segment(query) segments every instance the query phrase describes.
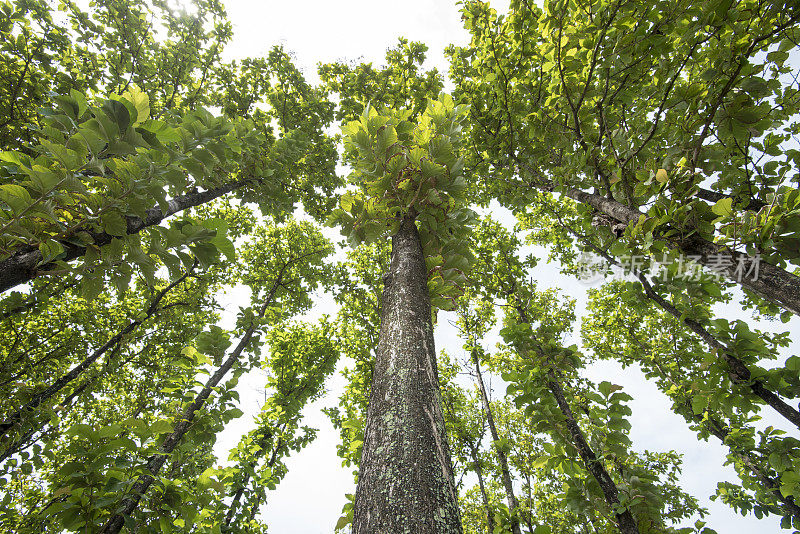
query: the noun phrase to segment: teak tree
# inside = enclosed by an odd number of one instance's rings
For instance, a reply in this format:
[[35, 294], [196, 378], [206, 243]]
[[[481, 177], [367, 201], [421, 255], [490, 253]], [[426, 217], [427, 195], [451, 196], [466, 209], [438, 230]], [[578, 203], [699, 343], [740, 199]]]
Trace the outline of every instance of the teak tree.
[[[371, 533], [710, 534], [705, 509], [679, 485], [680, 453], [640, 451], [630, 435], [632, 398], [612, 382], [587, 380], [587, 366], [606, 358], [641, 369], [700, 440], [719, 440], [738, 477], [719, 482], [714, 497], [741, 514], [778, 517], [783, 528], [800, 528], [799, 357], [787, 355], [791, 332], [731, 318], [735, 298], [758, 319], [795, 321], [800, 308], [800, 194], [798, 190], [800, 83], [793, 67], [800, 49], [800, 8], [780, 0], [513, 0], [503, 15], [479, 0], [459, 4], [469, 43], [447, 48], [452, 97], [441, 72], [424, 68], [428, 45], [401, 38], [381, 66], [344, 61], [319, 65], [320, 85], [310, 85], [282, 46], [239, 61], [222, 60], [233, 29], [220, 0], [194, 0], [188, 11], [165, 1], [0, 0], [0, 526], [20, 534], [109, 532], [265, 533], [269, 528], [260, 513], [287, 471], [287, 458], [316, 438], [316, 430], [302, 425], [303, 408], [319, 396], [341, 353], [346, 362], [339, 408], [325, 410], [342, 438], [337, 450], [358, 481], [335, 530]], [[565, 346], [576, 318], [573, 303], [537, 286], [542, 248], [527, 256], [522, 243], [546, 248], [571, 280], [585, 272], [587, 252], [598, 262], [601, 278], [616, 268], [630, 277], [588, 291], [578, 346]], [[237, 380], [257, 368], [266, 373], [264, 406], [222, 467], [214, 446], [218, 435], [244, 425]], [[436, 355], [433, 334], [439, 311], [460, 315], [464, 352]], [[354, 247], [334, 266], [336, 248], [316, 225], [337, 224]], [[332, 292], [335, 307], [315, 324], [294, 317], [311, 311], [322, 291]], [[222, 295], [250, 294], [240, 310], [220, 310]], [[491, 210], [503, 224], [486, 219], [473, 229], [474, 209]], [[327, 133], [333, 120], [343, 123], [344, 137]], [[349, 181], [335, 172], [339, 161], [352, 170]], [[762, 414], [778, 415], [773, 427], [758, 422]]]
[[446, 97], [430, 102], [416, 125], [408, 121], [411, 111], [380, 111], [368, 106], [360, 120], [345, 125], [347, 150], [352, 154], [355, 169], [351, 179], [359, 190], [345, 195], [333, 216], [352, 243], [392, 236], [391, 262], [384, 278], [380, 332], [373, 371], [353, 513], [353, 532], [462, 532], [446, 430], [441, 406], [432, 321], [435, 308], [451, 304], [468, 267], [470, 254], [465, 240], [472, 212], [463, 205], [462, 159], [458, 156], [460, 123], [467, 110]]

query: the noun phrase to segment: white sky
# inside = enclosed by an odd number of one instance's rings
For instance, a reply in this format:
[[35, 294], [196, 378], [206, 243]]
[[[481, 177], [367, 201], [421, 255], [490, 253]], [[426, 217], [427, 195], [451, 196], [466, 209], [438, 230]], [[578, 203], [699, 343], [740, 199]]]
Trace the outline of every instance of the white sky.
[[[449, 43], [466, 44], [468, 37], [461, 24], [458, 6], [451, 0], [408, 0], [402, 3], [361, 0], [330, 2], [307, 0], [257, 2], [244, 0], [224, 0], [234, 28], [234, 40], [225, 51], [228, 59], [265, 54], [274, 44], [282, 44], [295, 55], [295, 60], [310, 82], [317, 83], [316, 64], [346, 59], [368, 61], [382, 65], [386, 49], [392, 47], [400, 36], [426, 43], [429, 47], [427, 67], [436, 67], [445, 75], [448, 69], [442, 51]], [[766, 534], [782, 532], [775, 519], [759, 521], [751, 516], [743, 518], [724, 505], [707, 500], [720, 480], [737, 480], [731, 468], [722, 467], [725, 452], [718, 442], [700, 443], [681, 418], [673, 414], [665, 397], [636, 370], [622, 370], [618, 364], [605, 362], [588, 369], [587, 376], [598, 381], [608, 380], [621, 385], [634, 397], [631, 436], [635, 449], [664, 450], [673, 449], [684, 454], [682, 486], [709, 509], [708, 525], [721, 533], [759, 532]], [[319, 408], [336, 405], [344, 381], [337, 373], [328, 382], [329, 394], [306, 409], [304, 423], [320, 429], [317, 440], [287, 461], [289, 473], [277, 489], [269, 494], [262, 518], [268, 522], [271, 532], [283, 534], [331, 534], [345, 500], [344, 493], [354, 493], [352, 471], [341, 467], [341, 459], [335, 455], [338, 436]], [[256, 413], [263, 399], [262, 380], [257, 372], [242, 378], [239, 385], [243, 409], [247, 415], [234, 423], [220, 437], [215, 450], [221, 459], [227, 458], [227, 450], [236, 444], [240, 435], [252, 427], [249, 415]], [[541, 288], [561, 287], [565, 294], [578, 298], [578, 312], [584, 308], [586, 286], [557, 274], [557, 267], [550, 265], [537, 268], [536, 275]], [[443, 348], [456, 357], [462, 357], [461, 344], [445, 316], [441, 316], [436, 331], [437, 350]], [[246, 304], [241, 293], [231, 292], [225, 316], [235, 316], [238, 305]], [[723, 316], [751, 321], [738, 310], [727, 307]], [[316, 313], [336, 313], [328, 300], [316, 307]], [[796, 318], [790, 323], [793, 333], [800, 332]], [[497, 4], [499, 10], [505, 10], [506, 2]], [[495, 397], [502, 394], [501, 388], [496, 388]], [[785, 356], [796, 352], [796, 345]]]

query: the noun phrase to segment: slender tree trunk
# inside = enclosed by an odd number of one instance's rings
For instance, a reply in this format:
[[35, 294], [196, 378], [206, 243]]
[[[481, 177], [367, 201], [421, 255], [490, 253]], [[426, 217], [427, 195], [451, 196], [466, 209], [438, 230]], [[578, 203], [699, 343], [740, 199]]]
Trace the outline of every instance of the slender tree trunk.
[[[800, 315], [800, 277], [764, 261], [758, 261], [758, 275], [746, 274], [758, 259], [715, 244], [696, 235], [671, 244], [687, 255], [695, 256], [700, 264], [705, 265], [714, 264], [716, 270], [730, 280], [755, 293], [765, 300], [794, 313]], [[567, 189], [564, 194], [578, 201], [593, 207], [598, 211], [626, 225], [635, 224], [643, 214], [638, 210], [631, 208], [612, 199], [574, 189]], [[715, 259], [721, 256], [730, 260], [730, 264], [715, 263]]]
[[[155, 225], [171, 215], [208, 202], [240, 188], [254, 180], [251, 178], [246, 178], [209, 190], [180, 196], [168, 201], [168, 209], [163, 212], [159, 206], [149, 209], [146, 216], [142, 218], [131, 216], [127, 216], [127, 234], [135, 234], [147, 227]], [[16, 253], [0, 262], [0, 293], [33, 279], [40, 273], [44, 273], [56, 267], [54, 262], [41, 265], [42, 255], [37, 248], [31, 247]], [[64, 256], [58, 259], [68, 262], [85, 255], [86, 247], [78, 246], [66, 241], [60, 242], [64, 250]], [[92, 237], [94, 245], [98, 247], [109, 243], [116, 237], [104, 232], [86, 232]]]
[[[605, 468], [598, 459], [588, 443], [575, 419], [571, 409], [565, 399], [563, 390], [555, 374], [551, 370], [547, 384], [548, 388], [554, 396], [561, 411], [565, 418], [565, 424], [583, 462], [587, 469], [597, 481], [611, 510], [615, 510], [620, 505], [618, 489]], [[615, 513], [618, 528], [622, 534], [639, 534], [639, 530], [635, 520], [628, 509], [620, 513]]]
[[747, 365], [734, 355], [730, 350], [699, 323], [691, 319], [683, 318], [679, 310], [655, 292], [647, 280], [641, 273], [636, 273], [648, 298], [652, 300], [665, 310], [687, 326], [701, 338], [712, 349], [721, 353], [729, 369], [732, 382], [744, 385], [750, 389], [755, 396], [759, 398], [794, 425], [800, 428], [800, 411], [792, 407], [772, 391], [768, 389], [760, 380], [753, 380], [752, 375]]
[[[140, 475], [128, 494], [102, 528], [99, 534], [119, 534], [124, 524], [124, 519], [135, 511], [141, 499], [147, 492], [170, 455], [180, 442], [192, 423], [195, 415], [204, 405], [214, 389], [237, 362], [242, 353], [249, 343], [256, 329], [256, 324], [254, 320], [245, 332], [240, 341], [224, 362], [208, 380], [202, 390], [196, 395], [194, 400], [174, 422], [173, 431], [165, 437], [159, 452], [150, 457], [146, 466], [147, 473]], [[286, 262], [282, 268], [257, 314], [258, 319], [263, 317], [267, 308], [271, 305], [274, 298], [275, 292], [282, 281], [284, 274], [290, 262]]]
[[525, 516], [525, 521], [527, 526], [529, 530], [529, 534], [533, 534], [534, 530], [532, 523], [532, 516], [533, 502], [531, 492], [531, 480], [529, 474], [525, 474], [527, 490], [527, 510]]
[[[250, 475], [248, 472], [234, 494], [231, 504], [228, 509], [225, 520], [225, 525], [229, 526], [232, 523], [244, 492], [249, 482]], [[266, 466], [271, 468], [274, 464], [277, 458], [277, 453], [283, 445], [282, 439], [279, 438], [266, 465]], [[250, 463], [250, 470], [254, 469], [258, 461], [255, 460]], [[271, 437], [271, 433], [266, 438], [268, 439]]]
[[[752, 374], [746, 364], [733, 354], [731, 350], [697, 321], [687, 318], [673, 305], [657, 293], [644, 275], [639, 270], [633, 270], [634, 275], [639, 279], [646, 297], [654, 302], [700, 337], [710, 348], [721, 354], [729, 369], [731, 382], [748, 387], [755, 396], [759, 398], [791, 423], [800, 429], [800, 411], [794, 408], [786, 402], [778, 395], [766, 387], [763, 382], [757, 379], [752, 379]], [[608, 261], [615, 265], [622, 266], [618, 260], [597, 246], [570, 227], [564, 225], [565, 229], [580, 239]]]
[[159, 303], [169, 291], [184, 281], [191, 271], [189, 271], [160, 291], [151, 302], [143, 316], [132, 321], [100, 347], [95, 350], [86, 358], [43, 390], [33, 396], [34, 397], [18, 410], [8, 415], [0, 425], [0, 438], [22, 420], [26, 412], [33, 410], [48, 400], [70, 383], [81, 375], [104, 354], [109, 350], [115, 350], [125, 337], [163, 308], [159, 308]]
[[[791, 495], [784, 497], [780, 490], [780, 482], [779, 477], [772, 478], [769, 473], [769, 469], [765, 469], [753, 450], [725, 440], [730, 435], [729, 426], [708, 411], [702, 414], [695, 414], [692, 404], [694, 396], [688, 392], [682, 402], [675, 401], [675, 412], [684, 416], [687, 421], [693, 420], [701, 426], [706, 428], [710, 434], [719, 439], [721, 443], [729, 449], [767, 490], [772, 493], [780, 504], [772, 505], [759, 500], [763, 504], [772, 508], [774, 514], [788, 517], [793, 516], [800, 521], [800, 508], [795, 502]], [[658, 373], [662, 380], [683, 390], [683, 384], [673, 378], [671, 374], [665, 371], [659, 361], [653, 357], [653, 366], [648, 368]], [[646, 352], [646, 347], [634, 336], [634, 340]]]
[[512, 530], [513, 534], [521, 534], [518, 513], [519, 504], [514, 493], [512, 480], [506, 454], [496, 442], [500, 439], [499, 436], [489, 401], [488, 395], [484, 384], [477, 351], [473, 349], [472, 354], [472, 359], [475, 367], [478, 385], [484, 410], [486, 414], [489, 427], [492, 438], [495, 442], [494, 449], [497, 456], [501, 471], [501, 477], [506, 494], [508, 505], [513, 517], [512, 522]]
[[478, 454], [477, 445], [473, 448], [470, 443], [470, 450], [473, 461], [475, 465], [475, 471], [478, 478], [479, 488], [486, 513], [487, 519], [487, 534], [493, 534], [494, 530], [494, 517], [485, 487], [482, 464]]
[[[792, 495], [784, 496], [780, 490], [780, 478], [771, 478], [759, 464], [759, 460], [755, 456], [752, 451], [741, 448], [726, 442], [729, 432], [722, 423], [711, 416], [705, 417], [693, 413], [690, 396], [686, 404], [687, 410], [697, 422], [704, 426], [736, 455], [753, 475], [765, 488], [771, 492], [780, 504], [775, 507], [781, 511], [780, 515], [800, 520], [800, 508], [795, 502]], [[766, 505], [771, 507], [774, 505]]]
[[353, 534], [449, 534], [462, 532], [451, 461], [441, 404], [425, 263], [420, 238], [413, 218], [406, 216], [392, 240], [391, 266], [385, 278], [380, 333], [372, 380], [370, 401], [367, 413], [364, 442], [354, 505]]

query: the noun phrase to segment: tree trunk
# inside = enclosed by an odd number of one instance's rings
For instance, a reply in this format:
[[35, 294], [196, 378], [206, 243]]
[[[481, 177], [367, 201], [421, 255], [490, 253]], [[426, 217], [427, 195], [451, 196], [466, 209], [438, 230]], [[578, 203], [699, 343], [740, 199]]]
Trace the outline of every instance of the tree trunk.
[[[743, 385], [749, 388], [755, 396], [759, 398], [794, 425], [800, 428], [800, 410], [794, 408], [774, 392], [767, 388], [762, 381], [752, 378], [752, 374], [746, 364], [741, 360], [724, 344], [715, 337], [697, 321], [687, 318], [674, 306], [655, 291], [642, 272], [634, 269], [633, 273], [639, 279], [646, 297], [670, 314], [696, 334], [712, 349], [722, 356], [728, 366], [730, 379], [733, 383]], [[614, 257], [594, 244], [569, 226], [561, 225], [569, 232], [612, 264], [622, 267], [621, 263]]]
[[413, 217], [406, 217], [392, 240], [391, 266], [384, 280], [381, 325], [366, 421], [364, 442], [354, 506], [353, 534], [449, 534], [462, 532], [452, 468], [439, 391], [430, 302], [427, 286], [427, 271], [420, 239]]
[[[554, 396], [561, 411], [564, 416], [567, 429], [587, 469], [597, 481], [612, 512], [619, 506], [618, 489], [605, 468], [597, 458], [584, 436], [574, 417], [572, 412], [565, 399], [563, 390], [554, 373], [550, 371], [547, 385]], [[640, 534], [635, 520], [629, 510], [625, 509], [622, 513], [615, 513], [618, 528], [622, 534]]]
[[[204, 387], [195, 397], [194, 401], [187, 406], [182, 414], [178, 415], [174, 421], [173, 431], [165, 437], [159, 452], [150, 457], [146, 465], [146, 473], [138, 477], [137, 481], [133, 485], [128, 495], [124, 497], [112, 516], [108, 520], [100, 530], [100, 534], [118, 534], [124, 526], [124, 519], [132, 514], [138, 507], [140, 501], [147, 492], [165, 463], [167, 459], [189, 429], [198, 410], [202, 408], [214, 389], [238, 361], [242, 353], [249, 343], [257, 327], [257, 321], [251, 321], [250, 325], [235, 348], [217, 370], [207, 381]], [[276, 290], [282, 283], [285, 272], [290, 262], [286, 262], [283, 266], [258, 312], [257, 317], [262, 319], [268, 307], [272, 305]]]
[[[699, 263], [703, 265], [716, 264], [716, 271], [730, 280], [755, 293], [765, 300], [800, 316], [800, 277], [767, 262], [758, 260], [758, 276], [746, 274], [758, 259], [742, 253], [729, 250], [696, 235], [692, 236], [672, 245], [688, 256], [696, 256]], [[638, 210], [631, 208], [612, 199], [574, 189], [567, 189], [564, 194], [575, 200], [593, 207], [598, 211], [626, 225], [635, 224], [643, 214]], [[714, 259], [720, 256], [730, 260], [730, 264], [716, 263]]]
[[484, 480], [482, 463], [478, 454], [477, 445], [473, 448], [470, 443], [470, 450], [473, 461], [475, 465], [475, 472], [478, 478], [479, 488], [486, 513], [487, 519], [487, 534], [493, 534], [494, 530], [494, 517], [486, 490]]
[[521, 534], [520, 524], [517, 515], [519, 506], [513, 489], [513, 485], [506, 454], [496, 442], [500, 439], [497, 430], [493, 415], [484, 383], [482, 377], [477, 351], [473, 350], [472, 355], [473, 363], [475, 367], [483, 407], [485, 411], [492, 438], [495, 442], [494, 447], [499, 463], [501, 471], [501, 477], [506, 494], [507, 500], [512, 516], [512, 530], [513, 534]]
[[[149, 209], [145, 218], [127, 216], [127, 235], [139, 233], [144, 228], [158, 224], [171, 215], [208, 202], [240, 188], [254, 180], [247, 178], [206, 191], [187, 194], [168, 201], [168, 209], [163, 212], [159, 206]], [[14, 254], [0, 262], [0, 294], [20, 284], [28, 282], [36, 277], [38, 273], [45, 273], [55, 267], [55, 262], [39, 265], [42, 258], [41, 252], [35, 246]], [[64, 256], [58, 259], [68, 262], [85, 255], [86, 247], [78, 246], [66, 241], [60, 242], [64, 250]], [[104, 232], [86, 232], [93, 238], [93, 245], [99, 247], [109, 243], [116, 237]]]

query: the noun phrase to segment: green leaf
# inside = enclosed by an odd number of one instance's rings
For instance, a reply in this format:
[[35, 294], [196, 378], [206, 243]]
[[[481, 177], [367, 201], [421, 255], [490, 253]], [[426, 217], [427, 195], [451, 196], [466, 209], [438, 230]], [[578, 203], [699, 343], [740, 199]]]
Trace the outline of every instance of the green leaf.
[[127, 108], [123, 103], [116, 100], [108, 100], [103, 104], [102, 108], [106, 115], [117, 125], [120, 133], [124, 133], [130, 125], [131, 120], [130, 113]]
[[720, 200], [715, 203], [711, 208], [713, 213], [721, 217], [729, 217], [732, 213], [732, 198], [728, 197]]
[[64, 248], [59, 242], [52, 239], [48, 239], [40, 244], [38, 248], [42, 256], [42, 260], [38, 263], [41, 265], [51, 262], [64, 252]]
[[32, 203], [32, 198], [26, 189], [18, 185], [12, 184], [4, 184], [0, 186], [0, 200], [8, 205], [15, 213], [19, 213]]
[[142, 123], [148, 119], [150, 114], [150, 109], [149, 96], [138, 88], [138, 86], [132, 84], [127, 91], [124, 92], [122, 96], [132, 103], [137, 112], [137, 117], [134, 126]]
[[707, 404], [707, 398], [700, 395], [696, 395], [692, 397], [691, 403], [693, 412], [696, 415], [700, 415], [705, 411]]
[[103, 230], [110, 235], [119, 237], [127, 235], [127, 220], [117, 211], [108, 211], [101, 216], [101, 219]]

